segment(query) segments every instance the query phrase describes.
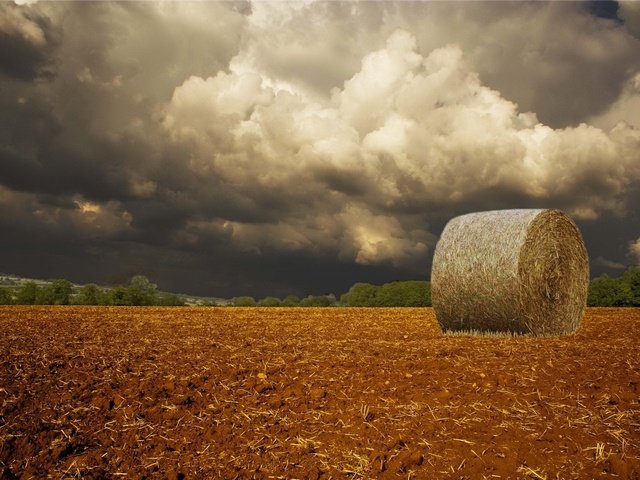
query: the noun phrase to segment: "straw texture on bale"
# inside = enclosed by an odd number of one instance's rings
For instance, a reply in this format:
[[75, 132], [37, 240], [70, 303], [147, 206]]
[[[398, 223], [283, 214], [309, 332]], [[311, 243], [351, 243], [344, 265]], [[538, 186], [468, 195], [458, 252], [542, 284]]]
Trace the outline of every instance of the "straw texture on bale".
[[454, 218], [447, 224], [435, 249], [432, 270], [432, 301], [440, 327], [444, 332], [451, 331], [510, 332], [518, 334], [553, 335], [572, 334], [580, 325], [585, 308], [589, 277], [588, 257], [580, 232], [572, 220], [558, 209], [538, 210], [520, 209], [472, 213]]

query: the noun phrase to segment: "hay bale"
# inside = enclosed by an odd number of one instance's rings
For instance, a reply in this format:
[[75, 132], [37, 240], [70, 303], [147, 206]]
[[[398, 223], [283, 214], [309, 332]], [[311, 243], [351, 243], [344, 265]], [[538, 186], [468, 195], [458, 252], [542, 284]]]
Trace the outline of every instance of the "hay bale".
[[535, 210], [519, 209], [481, 212], [455, 217], [447, 224], [435, 249], [432, 271], [432, 302], [442, 331], [512, 332], [516, 334], [557, 335], [574, 333], [579, 327], [585, 308], [589, 276], [587, 253], [579, 230], [570, 218], [558, 210]]

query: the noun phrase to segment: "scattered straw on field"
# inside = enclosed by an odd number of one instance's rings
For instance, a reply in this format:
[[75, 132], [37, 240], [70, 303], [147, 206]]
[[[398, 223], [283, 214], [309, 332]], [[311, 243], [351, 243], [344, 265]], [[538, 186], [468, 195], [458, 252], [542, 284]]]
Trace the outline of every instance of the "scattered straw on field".
[[590, 309], [578, 334], [559, 338], [488, 338], [442, 337], [432, 309], [264, 309], [186, 308], [182, 309], [18, 308], [0, 308], [0, 478], [70, 478], [148, 477], [153, 478], [296, 478], [338, 479], [405, 478], [545, 478], [629, 478], [640, 469], [640, 366], [637, 361], [640, 337], [640, 309]]

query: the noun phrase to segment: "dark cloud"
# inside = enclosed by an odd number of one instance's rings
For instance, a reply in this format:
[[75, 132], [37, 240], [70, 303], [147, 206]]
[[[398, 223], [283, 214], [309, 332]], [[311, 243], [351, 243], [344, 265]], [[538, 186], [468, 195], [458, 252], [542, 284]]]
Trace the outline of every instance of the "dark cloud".
[[[542, 122], [554, 127], [577, 125], [595, 113], [604, 110], [620, 93], [631, 72], [639, 70], [640, 62], [637, 53], [640, 46], [621, 26], [619, 21], [608, 18], [605, 7], [598, 7], [598, 16], [593, 15], [583, 2], [547, 2], [537, 3], [509, 2], [477, 2], [468, 9], [468, 4], [459, 4], [455, 17], [446, 15], [447, 5], [433, 4], [435, 18], [452, 18], [437, 26], [436, 38], [444, 35], [443, 30], [448, 29], [455, 31], [451, 40], [461, 44], [473, 68], [487, 85], [500, 91], [504, 97], [517, 103], [522, 111], [534, 111]], [[434, 33], [426, 33], [421, 44], [426, 46], [434, 41]]]
[[640, 45], [633, 35], [635, 7], [621, 4], [616, 18], [612, 5], [503, 2], [448, 3], [412, 2], [223, 3], [215, 2], [42, 2], [29, 5], [0, 4], [1, 80], [0, 111], [0, 270], [41, 277], [65, 276], [77, 281], [122, 282], [135, 273], [147, 274], [164, 289], [212, 295], [274, 295], [343, 292], [354, 282], [428, 277], [433, 248], [444, 225], [454, 215], [485, 209], [561, 207], [577, 219], [585, 234], [595, 274], [636, 260], [639, 219], [631, 207], [640, 200], [640, 123], [635, 106], [640, 100]]
[[586, 3], [588, 11], [592, 14], [598, 17], [610, 19], [620, 21], [618, 14], [619, 6], [617, 1], [605, 0], [591, 0]]
[[20, 7], [12, 3], [2, 2], [0, 6], [0, 73], [22, 80], [47, 79], [55, 75], [55, 62], [54, 53], [61, 40], [61, 30], [58, 26], [53, 24], [47, 16], [29, 7]]

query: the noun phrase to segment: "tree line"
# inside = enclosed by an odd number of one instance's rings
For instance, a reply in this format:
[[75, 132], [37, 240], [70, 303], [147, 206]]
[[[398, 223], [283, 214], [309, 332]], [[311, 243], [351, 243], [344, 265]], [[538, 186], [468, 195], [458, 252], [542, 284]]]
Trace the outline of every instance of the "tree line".
[[33, 281], [27, 281], [17, 289], [7, 288], [0, 288], [0, 304], [33, 305], [94, 305], [117, 306], [181, 306], [186, 304], [180, 296], [175, 294], [159, 292], [156, 285], [152, 283], [144, 275], [136, 275], [125, 285], [119, 285], [109, 288], [101, 287], [95, 284], [84, 285], [78, 289], [74, 289], [73, 284], [66, 279], [58, 279], [46, 284], [39, 284]]
[[[119, 285], [109, 288], [89, 284], [76, 288], [66, 279], [58, 279], [42, 286], [30, 280], [17, 288], [0, 287], [0, 304], [45, 305], [71, 305], [148, 306], [181, 306], [186, 304], [184, 298], [175, 294], [159, 292], [156, 285], [152, 283], [145, 276], [136, 275], [125, 285]], [[431, 286], [429, 281], [395, 281], [381, 285], [365, 283], [356, 283], [349, 290], [338, 298], [333, 294], [321, 295], [310, 295], [302, 299], [292, 294], [282, 299], [274, 296], [268, 296], [258, 300], [250, 296], [239, 296], [230, 300], [226, 305], [245, 307], [255, 306], [268, 307], [327, 307], [336, 306], [359, 307], [431, 307]], [[640, 306], [640, 267], [631, 266], [619, 277], [615, 278], [605, 275], [593, 279], [590, 283], [587, 302], [588, 306], [616, 307], [633, 306]], [[215, 306], [215, 302], [204, 304]]]
[[310, 295], [301, 299], [295, 295], [289, 295], [283, 299], [273, 296], [268, 296], [258, 300], [250, 296], [241, 296], [233, 298], [230, 305], [234, 306], [249, 307], [253, 306], [270, 307], [325, 307], [336, 306], [338, 303], [334, 294], [326, 295]]
[[619, 277], [615, 278], [605, 275], [593, 279], [590, 283], [587, 304], [590, 306], [613, 307], [640, 306], [640, 267], [636, 266], [631, 266]]
[[342, 294], [338, 300], [334, 294], [316, 296], [312, 295], [302, 299], [294, 295], [290, 295], [282, 299], [277, 297], [269, 296], [259, 300], [249, 296], [235, 297], [231, 305], [245, 307], [252, 306], [275, 307], [288, 306], [311, 307], [326, 307], [337, 306], [360, 307], [424, 307], [431, 306], [430, 282], [424, 281], [396, 281], [380, 285], [375, 285], [367, 283], [355, 283], [347, 293]]
[[[39, 284], [33, 281], [26, 282], [18, 288], [0, 288], [0, 304], [35, 305], [95, 305], [122, 306], [185, 305], [184, 298], [178, 295], [158, 292], [157, 287], [144, 276], [136, 275], [127, 284], [108, 288], [89, 283], [76, 289], [72, 283], [64, 279], [58, 279], [46, 284]], [[430, 292], [430, 283], [426, 281], [398, 281], [380, 285], [374, 285], [366, 283], [355, 283], [349, 291], [338, 298], [333, 294], [321, 295], [312, 295], [302, 298], [295, 295], [289, 295], [282, 299], [274, 296], [268, 296], [258, 300], [250, 296], [238, 296], [225, 303], [225, 305], [244, 307], [258, 306], [265, 307], [320, 307], [343, 306], [405, 306], [418, 307], [431, 305]], [[209, 302], [204, 305], [216, 306], [216, 303]]]

